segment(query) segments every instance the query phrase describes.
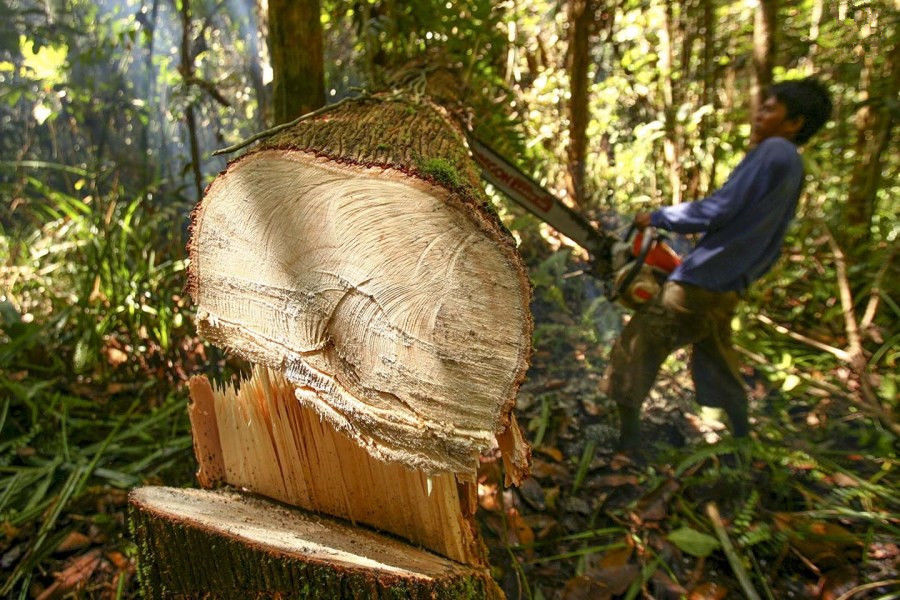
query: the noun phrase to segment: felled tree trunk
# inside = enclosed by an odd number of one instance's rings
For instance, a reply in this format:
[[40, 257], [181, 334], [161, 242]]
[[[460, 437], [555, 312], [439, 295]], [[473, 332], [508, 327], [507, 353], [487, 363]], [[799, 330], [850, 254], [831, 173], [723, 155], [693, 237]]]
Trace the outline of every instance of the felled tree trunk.
[[[191, 380], [191, 418], [201, 486], [230, 484], [242, 493], [146, 488], [134, 492], [131, 503], [142, 581], [149, 597], [502, 598], [490, 577], [484, 548], [475, 525], [475, 473], [479, 453], [499, 445], [510, 484], [527, 476], [530, 452], [511, 410], [531, 352], [530, 284], [512, 239], [488, 205], [461, 133], [438, 107], [426, 101], [391, 96], [345, 102], [279, 133], [235, 162], [211, 184], [193, 216], [188, 287], [197, 308], [199, 331], [209, 340], [253, 362], [253, 374], [237, 386], [214, 387], [204, 376]], [[415, 543], [375, 541], [362, 525], [389, 532]], [[310, 517], [309, 511], [347, 519], [343, 525]], [[286, 505], [264, 503], [247, 492], [265, 495]]]
[[150, 600], [193, 599], [215, 600], [260, 598], [325, 599], [334, 600], [444, 598], [451, 600], [494, 598], [503, 597], [485, 569], [467, 567], [383, 535], [350, 526], [336, 520], [299, 511], [259, 498], [233, 492], [153, 487], [137, 489], [130, 494], [129, 510], [132, 533], [138, 541], [140, 576], [145, 597]]
[[293, 386], [311, 393], [299, 398], [333, 426], [354, 438], [373, 456], [430, 472], [474, 473], [478, 455], [508, 429], [516, 392], [527, 368], [532, 324], [529, 310], [530, 284], [513, 240], [488, 205], [461, 134], [434, 104], [394, 99], [369, 99], [347, 103], [280, 133], [234, 163], [212, 183], [194, 215], [190, 251], [189, 290], [197, 306], [199, 333], [255, 363], [280, 371]]

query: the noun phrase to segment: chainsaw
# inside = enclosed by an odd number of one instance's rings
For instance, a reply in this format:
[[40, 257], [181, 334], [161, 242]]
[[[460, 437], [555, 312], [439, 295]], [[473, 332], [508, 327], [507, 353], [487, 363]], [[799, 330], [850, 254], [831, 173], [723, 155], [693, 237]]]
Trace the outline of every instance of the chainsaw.
[[654, 228], [648, 227], [641, 232], [632, 224], [625, 233], [623, 241], [615, 243], [612, 248], [612, 262], [615, 272], [609, 298], [633, 309], [647, 302], [659, 293], [662, 284], [681, 262], [680, 258], [664, 240], [665, 236]]
[[483, 178], [515, 202], [586, 250], [591, 257], [592, 273], [608, 284], [607, 297], [630, 308], [636, 308], [654, 297], [667, 277], [681, 262], [680, 257], [666, 242], [662, 234], [651, 227], [639, 232], [632, 224], [621, 239], [597, 228], [585, 217], [562, 203], [558, 198], [484, 143], [470, 135], [468, 141], [474, 159], [481, 169]]

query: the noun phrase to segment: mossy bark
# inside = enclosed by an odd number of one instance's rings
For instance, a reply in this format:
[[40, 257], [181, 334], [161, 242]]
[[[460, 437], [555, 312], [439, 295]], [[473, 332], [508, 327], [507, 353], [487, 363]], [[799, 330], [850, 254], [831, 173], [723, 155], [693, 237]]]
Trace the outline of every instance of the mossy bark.
[[[243, 535], [239, 527], [216, 527], [180, 515], [137, 496], [143, 491], [163, 488], [143, 488], [133, 493], [129, 505], [129, 526], [138, 550], [138, 574], [144, 596], [149, 599], [313, 599], [358, 600], [444, 599], [450, 600], [502, 598], [502, 594], [485, 570], [472, 569], [433, 555], [426, 556], [431, 572], [421, 573], [409, 568], [409, 564], [420, 564], [424, 551], [408, 546], [412, 562], [401, 566], [376, 556], [363, 557], [360, 565], [348, 564], [346, 559], [329, 560], [328, 555], [347, 556], [343, 549], [320, 551], [327, 544], [321, 540], [299, 541], [296, 550]], [[278, 520], [286, 510], [298, 515], [303, 512], [255, 498], [234, 494], [228, 499], [258, 504], [275, 515], [272, 531], [284, 524]], [[331, 519], [307, 516], [302, 518], [315, 520], [314, 530], [332, 522], [339, 529], [347, 526]], [[376, 534], [360, 529], [360, 544], [364, 546]], [[185, 492], [216, 495], [212, 492], [196, 490], [171, 490], [175, 495]], [[401, 542], [383, 537], [384, 544], [395, 547]], [[304, 544], [320, 550], [312, 552], [304, 551]], [[251, 526], [259, 531], [259, 522]]]
[[474, 209], [490, 216], [508, 244], [514, 246], [513, 238], [499, 221], [483, 190], [477, 168], [471, 159], [463, 133], [443, 108], [426, 99], [384, 94], [341, 103], [321, 114], [303, 121], [268, 138], [253, 150], [298, 150], [311, 152], [337, 161], [356, 165], [392, 168], [441, 186], [456, 194]]

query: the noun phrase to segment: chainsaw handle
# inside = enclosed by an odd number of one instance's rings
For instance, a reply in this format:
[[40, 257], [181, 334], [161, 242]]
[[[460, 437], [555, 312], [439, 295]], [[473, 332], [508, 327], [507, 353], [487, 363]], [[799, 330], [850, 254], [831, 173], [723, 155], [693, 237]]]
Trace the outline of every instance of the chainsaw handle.
[[[658, 240], [658, 234], [654, 228], [648, 227], [643, 230], [644, 234], [639, 252], [635, 258], [633, 264], [624, 278], [620, 281], [618, 285], [614, 285], [609, 297], [610, 301], [614, 301], [620, 296], [622, 292], [628, 288], [640, 272], [653, 245]], [[625, 241], [629, 240], [635, 231], [636, 227], [633, 223], [627, 231], [624, 237]]]

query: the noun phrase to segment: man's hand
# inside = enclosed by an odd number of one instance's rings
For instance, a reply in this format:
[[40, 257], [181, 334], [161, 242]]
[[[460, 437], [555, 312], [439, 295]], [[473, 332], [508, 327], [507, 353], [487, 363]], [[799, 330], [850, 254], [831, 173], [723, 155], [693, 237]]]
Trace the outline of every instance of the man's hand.
[[651, 213], [647, 212], [640, 212], [635, 215], [633, 222], [635, 226], [639, 229], [643, 229], [651, 225]]

